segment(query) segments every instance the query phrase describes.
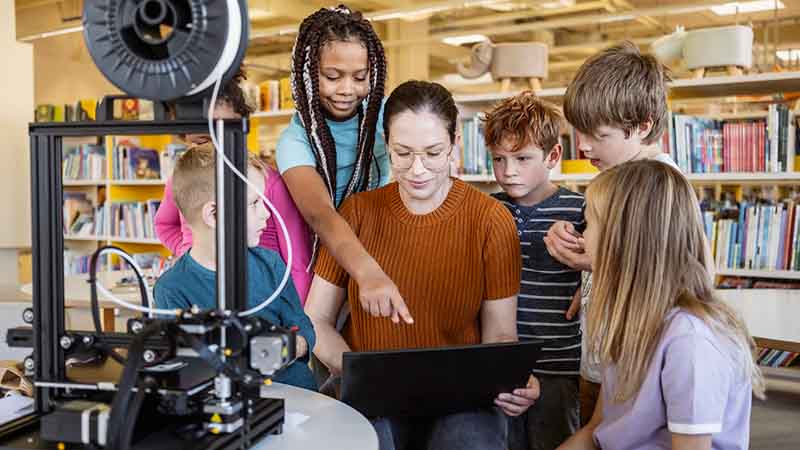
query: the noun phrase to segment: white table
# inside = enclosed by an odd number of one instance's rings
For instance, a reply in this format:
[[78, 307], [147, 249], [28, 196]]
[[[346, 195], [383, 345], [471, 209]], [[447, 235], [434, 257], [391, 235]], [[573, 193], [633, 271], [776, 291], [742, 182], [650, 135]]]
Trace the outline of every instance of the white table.
[[761, 346], [795, 352], [800, 352], [800, 306], [800, 290], [772, 289], [758, 289], [724, 290], [720, 289], [716, 291], [720, 297], [733, 307], [742, 315], [751, 334]]
[[374, 428], [366, 418], [349, 406], [325, 395], [299, 388], [278, 383], [262, 388], [261, 397], [284, 398], [286, 419], [282, 434], [268, 436], [250, 450], [303, 450], [314, 449], [337, 450], [378, 450], [378, 440]]

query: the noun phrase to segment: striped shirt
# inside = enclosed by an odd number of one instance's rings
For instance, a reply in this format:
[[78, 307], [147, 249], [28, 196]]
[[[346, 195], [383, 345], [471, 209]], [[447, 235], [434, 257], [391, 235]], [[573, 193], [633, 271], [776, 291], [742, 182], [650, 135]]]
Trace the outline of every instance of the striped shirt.
[[533, 373], [545, 375], [579, 375], [581, 348], [580, 318], [576, 315], [572, 320], [567, 320], [565, 315], [573, 296], [580, 286], [581, 272], [572, 269], [553, 258], [547, 251], [543, 239], [548, 229], [557, 221], [570, 221], [579, 232], [583, 232], [585, 225], [584, 215], [585, 201], [582, 195], [560, 187], [553, 195], [534, 206], [526, 207], [515, 204], [507, 194], [502, 192], [494, 195], [513, 215], [521, 247], [522, 265], [520, 293], [518, 297], [517, 327], [520, 340], [540, 339], [545, 341], [540, 358]]

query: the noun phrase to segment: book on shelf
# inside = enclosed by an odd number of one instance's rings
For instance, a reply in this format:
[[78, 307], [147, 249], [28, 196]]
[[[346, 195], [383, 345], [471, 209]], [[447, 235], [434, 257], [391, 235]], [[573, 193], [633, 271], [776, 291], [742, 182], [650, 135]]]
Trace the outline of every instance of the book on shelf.
[[92, 107], [92, 100], [84, 100], [71, 104], [40, 104], [36, 106], [34, 114], [34, 122], [71, 122], [91, 120], [94, 116], [94, 110], [90, 112], [86, 109]]
[[[131, 253], [131, 256], [141, 269], [146, 270], [160, 269], [164, 264], [166, 260], [159, 252], [144, 252], [142, 253]], [[131, 270], [132, 268], [128, 262], [119, 258], [112, 265], [112, 270]]]
[[160, 155], [160, 166], [162, 179], [166, 180], [171, 177], [176, 163], [178, 159], [187, 149], [186, 145], [178, 143], [172, 143], [167, 145], [164, 151]]
[[459, 174], [466, 175], [493, 175], [492, 160], [485, 144], [484, 133], [483, 115], [479, 114], [472, 117], [466, 118], [461, 121], [462, 135], [462, 145], [460, 150], [456, 149], [455, 162]]
[[796, 352], [785, 351], [767, 348], [760, 348], [756, 360], [759, 365], [778, 368], [779, 367], [789, 368], [788, 367], [800, 366], [800, 353]]
[[102, 180], [106, 178], [106, 154], [104, 146], [93, 144], [81, 144], [81, 145], [65, 149], [63, 156], [62, 175], [64, 180]]
[[89, 194], [82, 192], [72, 192], [66, 191], [64, 194], [62, 211], [63, 213], [63, 233], [73, 236], [94, 236], [98, 234], [97, 224], [95, 219], [98, 215], [98, 209], [94, 206]]
[[781, 270], [800, 271], [800, 235], [798, 215], [800, 211], [800, 206], [795, 197], [778, 201], [770, 201], [762, 199], [754, 199], [743, 201], [737, 205], [731, 205], [721, 208], [709, 208], [707, 204], [701, 203], [705, 230], [713, 251], [716, 267], [722, 269], [766, 270], [770, 271]]
[[[91, 258], [93, 254], [69, 249], [64, 250], [64, 271], [65, 275], [76, 275], [85, 274], [89, 272]], [[102, 254], [98, 261], [98, 272], [107, 266], [109, 259], [109, 254]]]
[[159, 152], [153, 149], [141, 148], [133, 141], [125, 139], [117, 142], [112, 153], [112, 178], [116, 180], [156, 180], [161, 179], [160, 162]]
[[796, 122], [794, 115], [784, 104], [770, 104], [765, 118], [717, 120], [688, 115], [668, 113], [669, 127], [664, 139], [672, 157], [684, 173], [763, 172], [777, 173], [794, 171], [794, 158], [797, 153]]
[[267, 80], [259, 84], [259, 110], [264, 111], [270, 111], [289, 110], [294, 108], [294, 103], [292, 95], [291, 84], [290, 78], [286, 77], [279, 80]]
[[109, 234], [115, 238], [136, 239], [155, 239], [154, 223], [155, 215], [160, 204], [160, 200], [152, 199], [147, 201], [137, 202], [112, 202], [110, 208], [110, 213], [111, 221]]

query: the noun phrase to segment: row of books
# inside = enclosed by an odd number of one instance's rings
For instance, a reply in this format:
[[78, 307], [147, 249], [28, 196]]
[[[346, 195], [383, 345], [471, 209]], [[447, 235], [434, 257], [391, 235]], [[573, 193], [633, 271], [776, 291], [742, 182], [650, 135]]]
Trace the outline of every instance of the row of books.
[[118, 180], [156, 180], [161, 179], [160, 157], [159, 152], [153, 149], [141, 148], [137, 146], [134, 142], [127, 140], [122, 140], [117, 143], [114, 148], [112, 154], [112, 178]]
[[707, 236], [712, 245], [717, 268], [760, 270], [800, 270], [800, 236], [797, 217], [800, 212], [800, 205], [791, 199], [771, 204], [761, 204], [746, 202], [741, 203], [736, 210], [723, 212], [711, 211], [704, 211], [704, 222]]
[[257, 98], [259, 111], [272, 111], [294, 109], [294, 103], [292, 95], [290, 78], [286, 77], [279, 80], [268, 80], [261, 83], [257, 86], [253, 85], [249, 87], [246, 85], [243, 86], [246, 92], [253, 90], [251, 96]]
[[142, 202], [112, 202], [110, 208], [110, 227], [109, 234], [121, 238], [144, 239], [155, 239], [156, 237], [154, 226], [155, 216], [161, 201], [153, 199]]
[[54, 105], [56, 104], [43, 104], [37, 105], [34, 114], [34, 122], [75, 122], [91, 120], [95, 117], [95, 112], [96, 100], [83, 100], [72, 104]]
[[462, 144], [461, 151], [456, 153], [456, 164], [459, 174], [470, 175], [493, 175], [492, 161], [491, 156], [487, 150], [484, 137], [484, 126], [481, 115], [478, 115], [470, 118], [466, 118], [461, 122], [462, 132]]
[[[64, 251], [64, 269], [65, 275], [72, 275], [88, 273], [90, 268], [91, 253], [68, 249]], [[167, 265], [167, 258], [156, 252], [145, 252], [143, 253], [132, 253], [131, 255], [141, 269], [152, 271], [154, 275], [158, 276], [164, 270]], [[125, 261], [120, 258], [109, 259], [108, 253], [100, 256], [98, 271], [113, 270], [127, 270], [131, 269], [130, 265]], [[110, 265], [109, 261], [114, 261]]]
[[[89, 273], [91, 254], [68, 249], [64, 251], [64, 271], [65, 275], [75, 275]], [[106, 267], [107, 267], [109, 255], [105, 254], [100, 256], [99, 262], [100, 268], [97, 270], [101, 270]]]
[[759, 365], [771, 367], [790, 367], [796, 365], [800, 365], [800, 353], [764, 348], [759, 350], [757, 358], [757, 362]]
[[[34, 122], [75, 122], [95, 120], [98, 99], [82, 99], [73, 104], [37, 104], [34, 114]], [[152, 101], [133, 98], [127, 98], [113, 102], [113, 118], [117, 120], [154, 120], [154, 106]]]
[[740, 120], [715, 120], [679, 114], [670, 114], [668, 132], [665, 136], [666, 149], [684, 173], [757, 172], [785, 172], [794, 170], [794, 158], [796, 154], [797, 132], [794, 114], [783, 104], [770, 104], [766, 119]]
[[105, 149], [103, 146], [94, 144], [83, 144], [79, 146], [66, 149], [63, 155], [63, 165], [62, 167], [64, 180], [96, 180], [106, 178], [106, 160]]
[[89, 236], [96, 235], [95, 224], [95, 219], [98, 215], [97, 209], [94, 205], [88, 194], [83, 192], [73, 192], [65, 191], [64, 195], [62, 211], [63, 217], [63, 228], [64, 233], [76, 236]]

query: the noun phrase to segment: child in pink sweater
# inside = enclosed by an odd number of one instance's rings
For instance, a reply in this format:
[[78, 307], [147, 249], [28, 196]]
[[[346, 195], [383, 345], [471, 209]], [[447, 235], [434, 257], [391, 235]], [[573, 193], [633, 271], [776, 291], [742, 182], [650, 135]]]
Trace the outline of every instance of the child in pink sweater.
[[[304, 305], [313, 275], [306, 270], [311, 257], [311, 242], [309, 230], [303, 218], [297, 209], [279, 173], [274, 168], [268, 168], [265, 179], [265, 195], [279, 212], [283, 219], [290, 237], [293, 256], [291, 276], [301, 301]], [[180, 256], [192, 247], [192, 233], [184, 218], [179, 211], [173, 197], [171, 177], [166, 184], [163, 198], [155, 217], [155, 231], [158, 238], [176, 257]], [[261, 237], [259, 246], [278, 252], [286, 262], [289, 246], [273, 213], [267, 220], [267, 227]]]

